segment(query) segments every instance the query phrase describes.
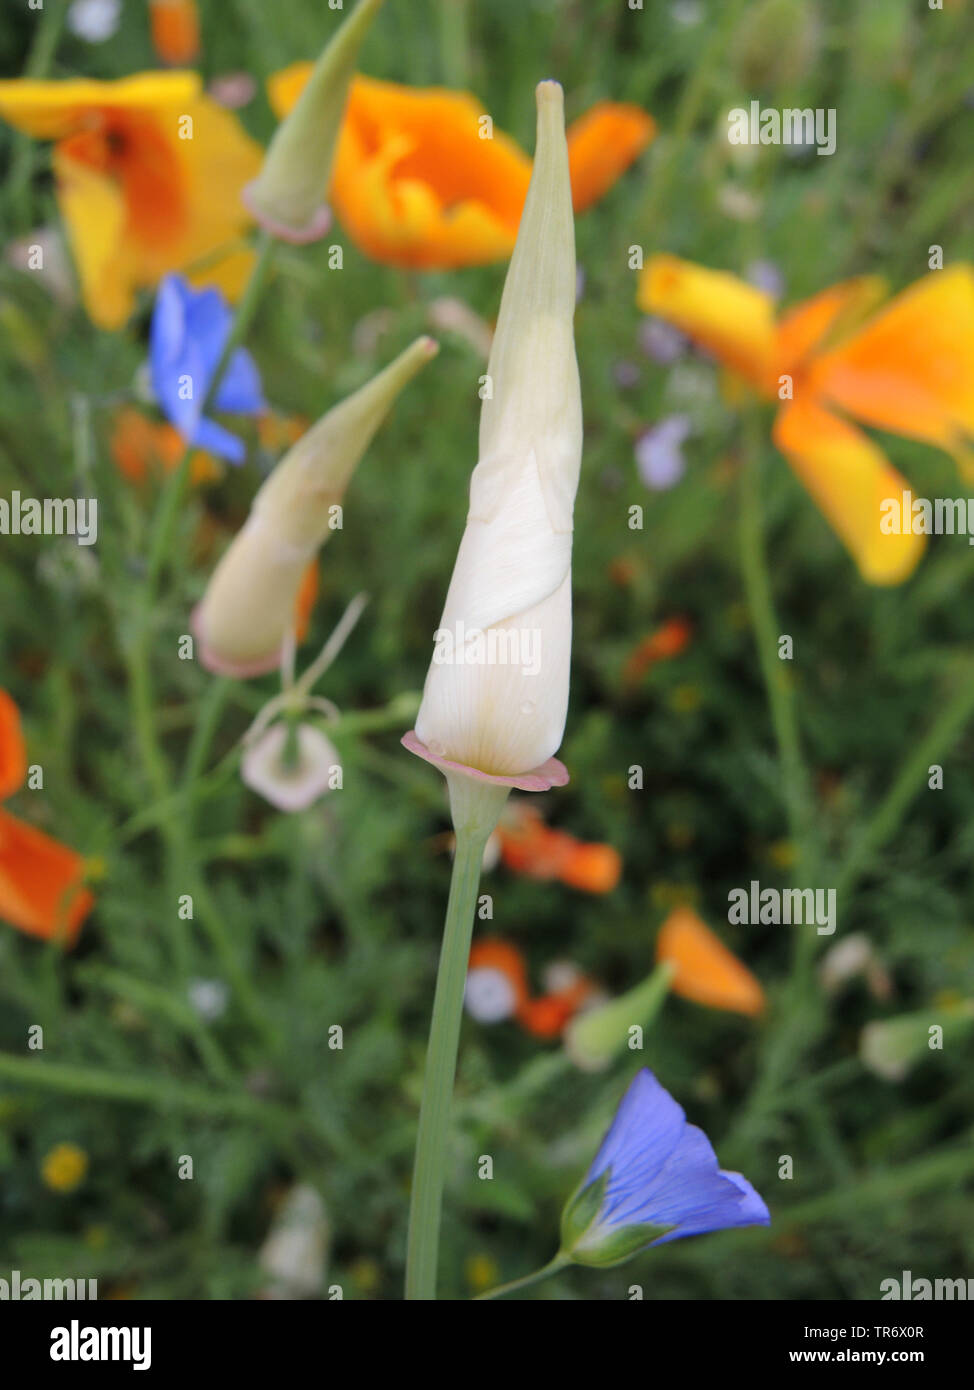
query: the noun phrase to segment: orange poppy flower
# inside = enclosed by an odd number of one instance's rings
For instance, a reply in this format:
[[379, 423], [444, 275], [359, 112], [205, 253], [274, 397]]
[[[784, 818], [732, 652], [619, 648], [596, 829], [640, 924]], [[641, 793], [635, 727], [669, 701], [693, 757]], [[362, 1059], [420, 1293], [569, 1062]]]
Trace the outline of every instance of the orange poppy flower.
[[94, 901], [93, 894], [83, 886], [84, 864], [82, 856], [38, 830], [0, 809], [0, 918], [26, 933], [45, 939], [62, 939], [66, 945], [72, 945]]
[[765, 1007], [763, 990], [755, 977], [690, 908], [678, 906], [666, 919], [659, 931], [656, 948], [656, 961], [669, 963], [676, 969], [669, 986], [673, 992], [702, 1005], [757, 1016]]
[[865, 580], [881, 586], [903, 582], [918, 564], [925, 544], [924, 535], [881, 531], [881, 504], [889, 497], [899, 502], [907, 484], [876, 445], [846, 418], [941, 447], [953, 455], [967, 478], [974, 476], [974, 456], [969, 441], [974, 432], [974, 271], [966, 264], [931, 273], [876, 310], [884, 286], [872, 276], [835, 285], [777, 318], [770, 295], [731, 276], [662, 255], [651, 258], [641, 274], [637, 298], [640, 308], [668, 319], [769, 399], [783, 401], [774, 425], [773, 439], [849, 551]]
[[526, 1001], [515, 1016], [523, 1029], [534, 1037], [545, 1039], [560, 1037], [566, 1026], [592, 998], [596, 991], [595, 983], [574, 966], [564, 965], [558, 969], [568, 977], [556, 988], [550, 988], [546, 994]]
[[[0, 808], [0, 917], [24, 932], [49, 939], [62, 936], [66, 944], [72, 944], [94, 898], [83, 886], [84, 862], [81, 856]], [[26, 753], [17, 706], [5, 691], [0, 690], [0, 797], [10, 796], [22, 785], [27, 771]]]
[[60, 81], [13, 80], [0, 82], [0, 117], [36, 138], [53, 140], [57, 198], [75, 258], [86, 308], [94, 323], [110, 329], [122, 326], [134, 307], [137, 289], [154, 286], [165, 273], [181, 270], [192, 282], [219, 286], [231, 299], [239, 293], [252, 264], [252, 253], [236, 244], [249, 219], [239, 194], [260, 166], [261, 150], [232, 115], [203, 93], [198, 75], [191, 72], [153, 72], [105, 82], [83, 79]]
[[0, 801], [16, 792], [24, 782], [27, 772], [26, 749], [17, 706], [7, 692], [0, 688]]
[[[486, 127], [483, 107], [473, 95], [441, 88], [413, 88], [357, 75], [352, 83], [337, 148], [329, 199], [345, 231], [360, 250], [377, 261], [414, 269], [446, 269], [486, 263], [508, 257], [512, 252], [531, 174], [532, 160], [510, 136]], [[601, 101], [568, 129], [570, 171], [576, 212], [588, 208], [620, 177], [655, 135], [654, 119], [636, 106]], [[281, 118], [293, 108], [312, 68], [309, 63], [297, 63], [271, 77], [268, 84], [270, 103]]]
[[629, 686], [637, 684], [650, 668], [658, 662], [671, 659], [685, 650], [692, 636], [692, 627], [688, 620], [682, 617], [669, 618], [638, 644], [627, 659], [623, 672], [623, 684]]
[[171, 66], [182, 66], [193, 62], [200, 52], [199, 14], [195, 0], [149, 0], [151, 36], [156, 53], [162, 62]]
[[497, 828], [503, 862], [514, 871], [539, 880], [558, 880], [581, 891], [600, 894], [612, 891], [619, 881], [622, 866], [621, 855], [609, 844], [582, 842], [565, 832], [552, 829], [545, 824], [539, 812], [524, 802], [514, 804], [505, 814]]
[[[116, 417], [110, 443], [111, 455], [120, 472], [131, 482], [140, 484], [155, 473], [168, 474], [175, 470], [183, 457], [185, 442], [175, 427], [165, 422], [154, 422], [136, 408], [124, 407]], [[203, 450], [194, 450], [190, 462], [190, 475], [193, 483], [204, 483], [222, 477], [222, 468], [212, 455]]]

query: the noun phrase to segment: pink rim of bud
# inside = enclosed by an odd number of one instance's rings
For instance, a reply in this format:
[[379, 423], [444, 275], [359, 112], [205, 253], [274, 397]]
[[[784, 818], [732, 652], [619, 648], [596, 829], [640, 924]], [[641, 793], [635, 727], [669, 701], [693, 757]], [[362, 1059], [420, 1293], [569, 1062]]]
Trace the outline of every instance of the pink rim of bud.
[[551, 757], [538, 767], [526, 773], [514, 775], [498, 775], [488, 774], [476, 768], [436, 755], [419, 739], [413, 729], [402, 737], [401, 742], [406, 749], [444, 771], [463, 774], [475, 780], [499, 786], [505, 786], [524, 791], [543, 792], [568, 784], [569, 779], [568, 770], [557, 758]]
[[278, 239], [296, 245], [304, 245], [320, 239], [325, 236], [332, 226], [332, 216], [330, 208], [322, 202], [305, 228], [294, 228], [271, 217], [255, 202], [252, 192], [256, 181], [246, 185], [241, 192], [241, 199], [250, 214], [262, 228]]
[[197, 604], [190, 615], [190, 630], [198, 645], [198, 656], [201, 664], [212, 673], [237, 679], [247, 679], [263, 675], [277, 669], [280, 665], [284, 648], [279, 648], [268, 656], [245, 662], [232, 662], [220, 657], [208, 643], [203, 630], [202, 611], [202, 604]]

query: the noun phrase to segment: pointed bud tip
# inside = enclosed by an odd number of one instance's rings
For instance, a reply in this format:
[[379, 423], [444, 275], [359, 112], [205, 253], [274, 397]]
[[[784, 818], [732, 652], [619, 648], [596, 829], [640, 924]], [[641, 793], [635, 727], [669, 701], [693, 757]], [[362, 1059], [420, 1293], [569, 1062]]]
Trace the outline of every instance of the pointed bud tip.
[[545, 107], [556, 103], [559, 107], [563, 106], [564, 93], [561, 84], [554, 80], [549, 79], [539, 82], [536, 88], [536, 99], [539, 112]]
[[440, 349], [440, 345], [438, 341], [429, 335], [424, 335], [416, 340], [417, 346], [421, 348], [425, 358], [431, 359], [437, 355]]

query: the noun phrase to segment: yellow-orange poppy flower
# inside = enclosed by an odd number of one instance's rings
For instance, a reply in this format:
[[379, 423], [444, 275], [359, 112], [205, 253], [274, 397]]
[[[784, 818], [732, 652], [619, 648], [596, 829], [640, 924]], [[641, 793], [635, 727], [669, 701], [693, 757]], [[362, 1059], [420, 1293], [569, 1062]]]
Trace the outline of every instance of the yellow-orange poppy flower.
[[[119, 471], [131, 482], [139, 484], [155, 474], [169, 474], [177, 468], [185, 450], [185, 442], [175, 427], [166, 422], [154, 422], [134, 407], [125, 407], [116, 415], [110, 441], [110, 452]], [[217, 460], [205, 450], [194, 450], [190, 462], [190, 476], [194, 483], [210, 482], [222, 476], [223, 469]]]
[[974, 271], [966, 264], [931, 273], [877, 309], [885, 287], [875, 277], [861, 277], [827, 289], [777, 318], [770, 295], [729, 275], [663, 255], [652, 257], [641, 274], [637, 298], [640, 308], [671, 321], [767, 398], [782, 401], [774, 426], [773, 439], [849, 551], [866, 581], [883, 586], [905, 580], [919, 562], [925, 543], [922, 533], [885, 534], [881, 529], [881, 502], [890, 497], [899, 501], [907, 483], [878, 447], [848, 419], [939, 446], [952, 454], [968, 478], [974, 471], [974, 455], [969, 442], [974, 433]]
[[[441, 88], [413, 88], [358, 75], [352, 82], [337, 149], [329, 200], [349, 238], [366, 254], [377, 261], [414, 269], [448, 269], [505, 259], [512, 252], [531, 174], [531, 159], [509, 135], [486, 127], [483, 107], [472, 95]], [[654, 137], [654, 119], [635, 105], [600, 102], [571, 126], [567, 132], [573, 200], [577, 212], [589, 207], [616, 181]], [[268, 84], [270, 102], [279, 118], [291, 111], [312, 69], [309, 63], [297, 63], [271, 77]]]
[[755, 977], [690, 908], [683, 906], [673, 910], [660, 928], [656, 948], [657, 962], [672, 964], [674, 971], [669, 988], [678, 995], [709, 1007], [755, 1016], [762, 1012], [765, 1004], [763, 990]]
[[621, 856], [613, 846], [602, 843], [586, 843], [565, 832], [548, 827], [537, 810], [523, 802], [516, 802], [505, 814], [497, 828], [502, 861], [514, 871], [539, 880], [556, 880], [582, 891], [597, 894], [611, 892], [619, 881], [622, 865]]
[[153, 45], [158, 56], [163, 63], [176, 67], [194, 62], [199, 53], [200, 41], [198, 8], [195, 0], [149, 0], [150, 28]]
[[136, 290], [153, 286], [168, 271], [183, 271], [192, 282], [216, 285], [232, 298], [241, 290], [253, 256], [237, 239], [249, 220], [239, 194], [260, 166], [261, 150], [232, 115], [203, 93], [198, 75], [191, 72], [153, 72], [105, 82], [83, 79], [60, 81], [13, 80], [0, 82], [0, 117], [34, 137], [55, 141], [53, 159], [59, 207], [66, 225], [88, 314], [97, 325], [110, 329], [122, 326], [134, 307]]

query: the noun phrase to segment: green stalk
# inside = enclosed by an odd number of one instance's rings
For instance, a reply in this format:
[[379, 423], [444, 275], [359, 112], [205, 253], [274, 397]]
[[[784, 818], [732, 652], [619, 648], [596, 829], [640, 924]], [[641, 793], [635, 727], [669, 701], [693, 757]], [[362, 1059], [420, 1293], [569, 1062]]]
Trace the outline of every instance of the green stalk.
[[475, 1301], [493, 1300], [516, 1290], [531, 1286], [556, 1273], [571, 1263], [571, 1259], [559, 1252], [548, 1264], [528, 1275], [496, 1287], [482, 1294], [476, 1296]]
[[888, 841], [900, 825], [908, 807], [927, 779], [929, 766], [942, 761], [974, 714], [974, 674], [968, 669], [961, 674], [957, 689], [943, 706], [926, 733], [903, 763], [890, 789], [854, 843], [841, 867], [836, 890], [839, 902], [851, 893], [872, 856]]
[[267, 1125], [274, 1132], [283, 1129], [289, 1132], [299, 1128], [303, 1122], [301, 1116], [285, 1107], [258, 1099], [246, 1093], [205, 1088], [145, 1073], [134, 1075], [101, 1071], [90, 1067], [37, 1061], [0, 1052], [0, 1077], [26, 1087], [122, 1103], [143, 1104], [157, 1110], [167, 1109], [179, 1113], [247, 1120]]
[[747, 599], [755, 632], [760, 665], [781, 765], [783, 790], [790, 835], [806, 873], [811, 861], [812, 801], [809, 776], [803, 758], [796, 708], [783, 665], [776, 655], [780, 630], [774, 609], [764, 544], [761, 496], [759, 423], [755, 409], [751, 408], [746, 414], [745, 451], [741, 477], [740, 522], [740, 555]]
[[[171, 801], [170, 770], [160, 744], [156, 727], [149, 650], [149, 634], [161, 575], [171, 550], [172, 536], [188, 477], [193, 446], [187, 442], [180, 465], [167, 482], [151, 534], [146, 575], [138, 605], [134, 637], [124, 646], [135, 737], [140, 757], [154, 800], [170, 808], [161, 818], [160, 827], [166, 847], [166, 878], [173, 910], [169, 916], [176, 973], [183, 979], [188, 972], [190, 945], [188, 928], [175, 911], [177, 866], [185, 843], [177, 813], [184, 803], [183, 794]], [[258, 254], [222, 352], [209, 383], [202, 407], [204, 415], [213, 403], [230, 360], [240, 344], [252, 318], [269, 271], [274, 242], [268, 234], [262, 233], [258, 242]]]
[[[68, 8], [68, 0], [49, 0], [48, 5], [36, 15], [37, 30], [21, 76], [25, 79], [39, 80], [45, 78], [50, 70]], [[14, 133], [12, 153], [6, 188], [7, 205], [23, 223], [31, 216], [29, 187], [33, 172], [37, 140], [20, 131]]]
[[445, 1167], [449, 1144], [450, 1112], [455, 1075], [464, 991], [483, 853], [489, 833], [457, 828], [454, 862], [434, 1001], [423, 1087], [410, 1206], [407, 1254], [406, 1299], [435, 1299], [439, 1233]]
[[484, 847], [497, 822], [510, 788], [462, 774], [447, 773], [456, 845], [427, 1053], [410, 1203], [405, 1298], [435, 1300], [441, 1206], [450, 1134], [450, 1114], [456, 1067], [463, 998]]

